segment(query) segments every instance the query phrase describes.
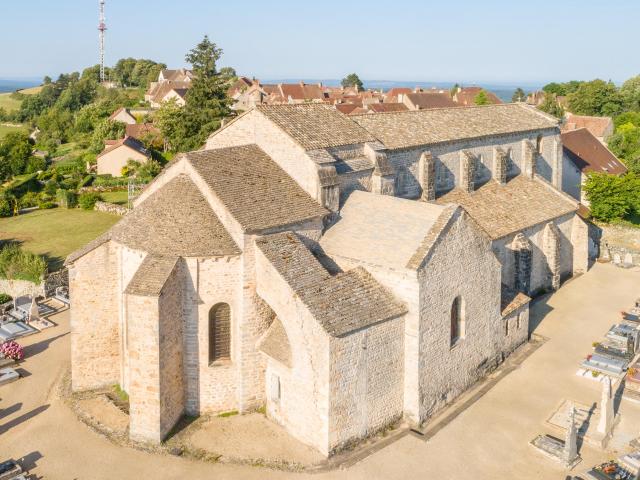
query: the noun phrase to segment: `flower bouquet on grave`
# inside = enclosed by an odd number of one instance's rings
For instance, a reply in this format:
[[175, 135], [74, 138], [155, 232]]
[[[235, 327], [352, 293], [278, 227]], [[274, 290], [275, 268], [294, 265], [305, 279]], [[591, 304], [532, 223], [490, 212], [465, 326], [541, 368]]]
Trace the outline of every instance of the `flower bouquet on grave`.
[[24, 351], [23, 347], [14, 341], [8, 341], [0, 344], [0, 357], [16, 361], [24, 360]]

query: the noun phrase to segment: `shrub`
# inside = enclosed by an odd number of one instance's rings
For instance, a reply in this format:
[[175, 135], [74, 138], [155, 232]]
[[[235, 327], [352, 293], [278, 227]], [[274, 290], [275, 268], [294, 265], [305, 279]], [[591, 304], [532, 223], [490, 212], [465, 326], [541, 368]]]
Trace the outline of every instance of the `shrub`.
[[49, 201], [43, 201], [38, 204], [38, 208], [43, 210], [56, 208], [57, 206], [57, 204], [53, 202]]
[[24, 351], [23, 347], [16, 342], [12, 340], [2, 343], [0, 346], [0, 355], [5, 358], [14, 360], [18, 361], [23, 360], [24, 356]]
[[28, 208], [37, 206], [39, 202], [39, 194], [35, 192], [28, 192], [20, 198], [19, 203], [20, 208]]
[[47, 165], [45, 158], [35, 156], [30, 158], [27, 162], [25, 170], [26, 173], [35, 173], [39, 171], [43, 171], [46, 169]]
[[4, 304], [10, 302], [12, 299], [13, 298], [9, 295], [5, 293], [0, 293], [0, 304]]
[[591, 205], [591, 213], [594, 218], [602, 221], [609, 222], [620, 220], [628, 214], [635, 212], [640, 212], [640, 178], [632, 173], [629, 173], [620, 177], [603, 173], [590, 173], [585, 183], [584, 188]]
[[47, 265], [44, 258], [30, 252], [22, 250], [19, 245], [12, 243], [7, 243], [0, 251], [0, 277], [7, 279], [14, 279], [30, 281], [37, 284], [41, 282], [47, 270]]
[[0, 217], [8, 217], [12, 216], [12, 209], [10, 204], [7, 200], [3, 199], [0, 199]]
[[128, 184], [128, 178], [123, 178], [117, 177], [115, 178], [110, 175], [100, 175], [95, 178], [92, 186], [97, 187], [125, 186], [129, 185]]
[[80, 188], [88, 186], [92, 184], [94, 180], [95, 177], [92, 175], [86, 175], [78, 185], [78, 188]]
[[78, 198], [76, 193], [70, 190], [58, 189], [56, 195], [57, 202], [60, 207], [71, 209], [69, 208], [75, 208], [78, 204]]
[[96, 201], [102, 201], [102, 197], [99, 193], [95, 192], [87, 192], [89, 193], [84, 193], [79, 196], [78, 201], [81, 208], [87, 210], [91, 210], [94, 208]]

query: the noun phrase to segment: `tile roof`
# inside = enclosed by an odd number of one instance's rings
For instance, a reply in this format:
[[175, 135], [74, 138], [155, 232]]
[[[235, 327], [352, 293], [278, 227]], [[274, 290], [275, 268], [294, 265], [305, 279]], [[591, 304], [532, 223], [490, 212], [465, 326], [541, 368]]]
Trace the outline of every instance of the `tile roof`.
[[106, 146], [106, 148], [95, 158], [100, 158], [105, 155], [123, 146], [128, 148], [148, 157], [151, 156], [149, 152], [140, 141], [135, 138], [131, 137], [126, 137]]
[[527, 178], [523, 175], [518, 175], [504, 185], [492, 180], [470, 193], [457, 188], [439, 197], [436, 202], [442, 205], [450, 203], [460, 204], [492, 239], [497, 239], [572, 212], [577, 211], [577, 205], [566, 198], [562, 193], [555, 191], [553, 187], [545, 184], [544, 180]]
[[162, 256], [203, 257], [233, 255], [239, 254], [240, 250], [222, 224], [198, 188], [187, 175], [179, 175], [171, 180], [137, 206], [110, 230], [112, 239], [131, 248]]
[[488, 100], [491, 104], [502, 104], [503, 102], [493, 93], [480, 87], [464, 87], [459, 91], [454, 94], [454, 99], [459, 105], [466, 106], [471, 106], [475, 105], [475, 98], [480, 92], [484, 90], [487, 96]]
[[418, 109], [430, 109], [435, 108], [456, 107], [460, 105], [453, 101], [448, 93], [428, 92], [421, 92], [417, 93], [409, 93], [404, 96]]
[[127, 286], [124, 293], [139, 296], [159, 296], [168, 278], [173, 271], [179, 258], [173, 256], [169, 257], [150, 254], [144, 258], [142, 263]]
[[294, 224], [324, 216], [329, 212], [322, 207], [264, 152], [256, 145], [241, 146], [210, 150], [205, 150], [188, 153], [185, 157], [246, 232], [253, 232], [275, 227]]
[[394, 149], [441, 143], [464, 139], [479, 138], [496, 135], [532, 131], [557, 127], [557, 122], [532, 108], [521, 104], [503, 104], [460, 108], [429, 109], [394, 113], [374, 114], [348, 117], [370, 132], [388, 148]]
[[156, 103], [162, 102], [167, 95], [174, 89], [182, 98], [191, 85], [189, 82], [181, 82], [167, 81], [160, 84], [154, 92], [151, 100]]
[[123, 108], [125, 107], [120, 107], [109, 116], [109, 120], [113, 120], [123, 111], [125, 111], [130, 117], [134, 118], [132, 114], [130, 113], [129, 109]]
[[280, 319], [276, 317], [272, 323], [258, 343], [258, 349], [272, 358], [278, 361], [287, 367], [291, 367], [292, 354], [291, 353], [291, 347], [285, 330]]
[[354, 103], [344, 103], [342, 104], [335, 104], [334, 107], [339, 111], [342, 113], [347, 115], [351, 113], [351, 112], [359, 107], [360, 106]]
[[111, 240], [111, 232], [107, 231], [92, 241], [81, 247], [77, 250], [68, 255], [64, 263], [66, 265], [72, 264], [74, 262], [102, 245], [107, 242]]
[[286, 99], [290, 98], [294, 100], [324, 100], [325, 96], [322, 87], [316, 84], [306, 84], [302, 82], [298, 83], [294, 83], [288, 84], [284, 83], [278, 85], [281, 95]]
[[367, 108], [372, 112], [379, 113], [405, 111], [409, 110], [407, 106], [401, 103], [375, 103], [367, 105]]
[[260, 238], [256, 241], [256, 245], [288, 284], [298, 294], [300, 299], [328, 333], [333, 336], [343, 336], [355, 330], [367, 327], [377, 323], [399, 317], [407, 311], [405, 306], [398, 302], [390, 292], [376, 281], [364, 268], [358, 268], [331, 276], [293, 232], [285, 232]]
[[567, 131], [561, 134], [562, 141], [564, 150], [568, 157], [581, 172], [590, 172], [607, 173], [618, 175], [626, 173], [628, 168], [604, 145], [586, 128], [581, 128], [577, 130]]
[[504, 284], [502, 284], [501, 297], [501, 313], [503, 317], [508, 315], [519, 308], [527, 304], [531, 301], [531, 298], [524, 294], [511, 288]]
[[305, 149], [309, 150], [375, 141], [375, 137], [349, 118], [331, 106], [323, 104], [296, 104], [292, 105], [262, 105], [255, 108], [274, 123]]
[[146, 123], [142, 124], [127, 124], [125, 132], [128, 137], [132, 137], [139, 140], [146, 136], [151, 136], [155, 137], [162, 138], [160, 130], [151, 123]]
[[408, 266], [418, 251], [422, 250], [423, 243], [442, 214], [448, 211], [445, 207], [439, 205], [366, 192], [354, 191], [348, 198], [340, 212], [340, 220], [327, 230], [319, 242], [326, 254], [360, 261], [365, 263], [399, 269], [412, 268]]
[[572, 124], [572, 129], [587, 128], [594, 136], [603, 138], [609, 133], [613, 133], [613, 121], [611, 117], [582, 116], [569, 113], [566, 118], [565, 127], [563, 130], [568, 129], [568, 125]]

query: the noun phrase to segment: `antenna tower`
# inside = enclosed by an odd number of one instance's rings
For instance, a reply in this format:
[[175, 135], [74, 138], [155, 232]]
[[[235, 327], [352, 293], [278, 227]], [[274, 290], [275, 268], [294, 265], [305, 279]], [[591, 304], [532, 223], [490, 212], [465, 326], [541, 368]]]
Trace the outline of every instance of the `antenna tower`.
[[105, 50], [105, 31], [107, 30], [105, 18], [105, 0], [99, 0], [99, 24], [98, 28], [99, 32], [100, 56], [100, 81], [103, 82], [106, 80], [105, 77], [104, 56]]

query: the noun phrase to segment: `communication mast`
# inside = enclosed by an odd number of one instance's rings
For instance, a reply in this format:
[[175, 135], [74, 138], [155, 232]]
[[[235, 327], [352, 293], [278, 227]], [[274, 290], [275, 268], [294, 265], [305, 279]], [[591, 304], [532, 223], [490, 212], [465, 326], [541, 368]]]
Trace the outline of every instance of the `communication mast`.
[[105, 75], [104, 59], [105, 47], [104, 49], [105, 41], [105, 31], [107, 30], [105, 18], [105, 0], [99, 0], [99, 24], [98, 28], [99, 32], [100, 56], [100, 81], [103, 82], [106, 80]]

